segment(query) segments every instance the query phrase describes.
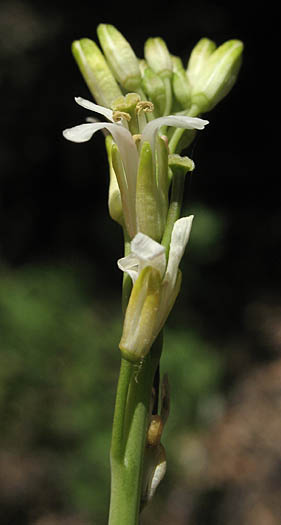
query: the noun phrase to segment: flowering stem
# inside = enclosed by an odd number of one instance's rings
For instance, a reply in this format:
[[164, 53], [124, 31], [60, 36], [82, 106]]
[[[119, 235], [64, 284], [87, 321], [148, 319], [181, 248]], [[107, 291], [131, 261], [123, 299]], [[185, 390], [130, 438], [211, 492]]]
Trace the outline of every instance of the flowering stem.
[[153, 380], [160, 358], [163, 338], [159, 337], [154, 344], [149, 354], [139, 366], [122, 359], [117, 391], [112, 436], [112, 440], [110, 457], [111, 463], [111, 493], [109, 519], [109, 525], [138, 525], [139, 521], [140, 504], [142, 485], [142, 478], [143, 460], [148, 422]]

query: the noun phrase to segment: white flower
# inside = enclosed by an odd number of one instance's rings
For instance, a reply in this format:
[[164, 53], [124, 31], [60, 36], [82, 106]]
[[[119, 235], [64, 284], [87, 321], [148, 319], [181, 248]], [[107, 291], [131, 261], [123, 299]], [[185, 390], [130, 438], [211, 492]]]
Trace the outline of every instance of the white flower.
[[[133, 137], [128, 129], [127, 122], [122, 119], [118, 122], [114, 122], [114, 112], [107, 108], [98, 105], [79, 97], [75, 98], [77, 103], [87, 109], [105, 116], [108, 121], [104, 122], [89, 122], [64, 130], [63, 134], [65, 138], [71, 141], [79, 143], [88, 141], [98, 130], [107, 129], [112, 136], [119, 150], [124, 169], [124, 174], [125, 180], [120, 189], [123, 208], [124, 218], [127, 230], [132, 239], [138, 231], [136, 213], [136, 185], [138, 168], [139, 156], [138, 150], [134, 141]], [[139, 150], [144, 142], [149, 142], [155, 158], [155, 140], [156, 134], [160, 127], [165, 126], [170, 126], [188, 129], [203, 129], [209, 121], [198, 118], [194, 118], [186, 116], [175, 116], [171, 115], [152, 120], [142, 128], [141, 144]]]
[[118, 265], [121, 270], [129, 274], [134, 284], [124, 319], [123, 333], [119, 346], [124, 356], [130, 361], [139, 361], [148, 353], [152, 344], [164, 325], [179, 292], [181, 281], [181, 274], [179, 270], [179, 265], [189, 238], [192, 224], [193, 216], [189, 216], [177, 220], [174, 225], [172, 233], [168, 261], [166, 261], [166, 254], [163, 246], [140, 232], [135, 236], [131, 243], [131, 253], [127, 256], [118, 260]]

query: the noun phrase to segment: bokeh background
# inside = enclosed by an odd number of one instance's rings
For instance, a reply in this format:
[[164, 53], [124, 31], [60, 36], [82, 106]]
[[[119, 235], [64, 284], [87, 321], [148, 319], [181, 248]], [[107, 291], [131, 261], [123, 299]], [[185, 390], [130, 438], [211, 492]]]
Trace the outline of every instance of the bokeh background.
[[120, 228], [107, 216], [107, 165], [102, 133], [86, 144], [72, 144], [63, 140], [60, 130], [84, 121], [85, 111], [74, 103], [73, 96], [91, 98], [70, 52], [71, 41], [85, 36], [96, 39], [96, 26], [101, 22], [113, 23], [128, 38], [138, 56], [142, 58], [144, 41], [150, 36], [163, 36], [171, 52], [186, 61], [193, 46], [204, 35], [220, 43], [233, 37], [245, 41], [245, 57], [239, 80], [230, 95], [208, 116], [210, 123], [191, 151], [197, 169], [187, 181], [184, 212], [196, 214], [192, 235], [182, 266], [184, 278], [182, 292], [167, 325], [162, 370], [168, 373], [171, 386], [171, 412], [163, 439], [168, 459], [168, 473], [156, 496], [142, 515], [141, 525], [278, 525], [281, 513], [281, 335], [280, 258], [281, 224], [279, 163], [274, 144], [277, 128], [275, 113], [279, 95], [276, 74], [276, 13], [270, 4], [195, 1], [147, 4], [16, 0], [0, 0], [0, 88], [1, 92], [0, 189], [0, 516], [1, 525], [105, 525], [109, 494], [109, 444], [119, 360], [118, 343], [121, 329], [120, 296], [121, 276], [115, 261], [123, 254]]

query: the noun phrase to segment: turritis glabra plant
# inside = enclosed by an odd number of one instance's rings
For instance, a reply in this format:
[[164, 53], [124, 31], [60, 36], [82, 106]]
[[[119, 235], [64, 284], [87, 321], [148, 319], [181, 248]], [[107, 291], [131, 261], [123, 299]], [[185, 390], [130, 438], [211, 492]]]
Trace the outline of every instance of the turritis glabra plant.
[[72, 53], [95, 102], [76, 97], [75, 101], [90, 113], [86, 122], [63, 131], [64, 138], [77, 143], [89, 141], [98, 130], [104, 131], [109, 168], [109, 191], [108, 204], [110, 216], [119, 223], [123, 231], [124, 255], [117, 263], [123, 274], [122, 306], [124, 315], [122, 335], [119, 345], [121, 353], [121, 365], [116, 397], [110, 456], [111, 472], [111, 492], [109, 518], [109, 525], [135, 525], [139, 523], [140, 512], [152, 497], [166, 470], [166, 458], [161, 436], [169, 411], [168, 379], [165, 374], [161, 380], [159, 369], [163, 339], [163, 328], [180, 290], [182, 277], [179, 265], [189, 239], [194, 215], [180, 217], [186, 175], [194, 170], [194, 162], [182, 153], [209, 122], [201, 116], [214, 108], [228, 93], [234, 85], [241, 65], [243, 46], [240, 40], [229, 40], [218, 47], [209, 38], [202, 38], [193, 49], [186, 66], [179, 57], [171, 54], [162, 38], [149, 38], [144, 45], [144, 58], [139, 59], [126, 39], [113, 25], [101, 24], [96, 28], [100, 47], [87, 37], [73, 42]]

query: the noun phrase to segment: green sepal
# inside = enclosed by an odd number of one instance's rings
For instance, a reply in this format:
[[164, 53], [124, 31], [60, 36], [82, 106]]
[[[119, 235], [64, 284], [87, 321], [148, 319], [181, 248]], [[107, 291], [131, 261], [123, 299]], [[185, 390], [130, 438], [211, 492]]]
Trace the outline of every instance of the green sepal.
[[131, 195], [129, 194], [127, 180], [126, 175], [120, 153], [117, 145], [113, 142], [111, 150], [111, 155], [112, 165], [115, 173], [119, 188], [121, 197], [123, 215], [125, 226], [130, 237], [132, 237], [135, 235], [136, 227], [136, 220], [134, 203], [131, 200]]
[[132, 48], [129, 43], [121, 33], [111, 24], [100, 24], [97, 29], [97, 32], [100, 43], [109, 65], [117, 81], [128, 91], [137, 91], [141, 84], [141, 75], [137, 58]]
[[119, 346], [123, 357], [131, 362], [138, 363], [147, 355], [156, 336], [155, 329], [158, 316], [158, 310], [160, 302], [161, 288], [161, 277], [159, 271], [152, 267], [148, 266], [141, 271], [133, 287], [127, 308], [125, 316], [122, 335]]
[[136, 201], [136, 211], [138, 230], [157, 241], [161, 239], [163, 226], [162, 225], [159, 206], [160, 206], [157, 187], [154, 161], [150, 144], [149, 142], [144, 142], [141, 148], [137, 178]]
[[108, 66], [108, 65], [102, 53], [96, 44], [91, 40], [87, 38], [84, 38], [79, 40], [74, 41], [72, 45], [72, 52], [75, 59], [85, 81], [90, 91], [97, 103], [106, 107], [110, 107], [113, 100], [122, 94], [120, 89]]

